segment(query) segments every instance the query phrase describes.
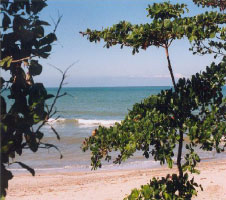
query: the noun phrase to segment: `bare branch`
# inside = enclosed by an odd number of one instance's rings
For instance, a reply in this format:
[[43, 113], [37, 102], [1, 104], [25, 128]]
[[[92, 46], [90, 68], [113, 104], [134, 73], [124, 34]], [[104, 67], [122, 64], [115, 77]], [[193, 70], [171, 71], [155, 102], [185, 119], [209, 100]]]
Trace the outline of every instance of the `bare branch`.
[[226, 54], [225, 54], [222, 52], [218, 51], [218, 52], [213, 50], [213, 49], [207, 46], [203, 43], [203, 41], [200, 42], [202, 43], [203, 47], [209, 51], [211, 51], [211, 52], [222, 56], [226, 56]]
[[66, 93], [62, 94], [60, 94], [60, 92], [62, 88], [64, 81], [66, 77], [66, 74], [71, 67], [79, 61], [77, 61], [73, 63], [64, 71], [63, 71], [57, 67], [51, 64], [48, 64], [51, 66], [56, 69], [62, 74], [62, 78], [60, 83], [56, 94], [52, 104], [51, 103], [50, 108], [47, 109], [47, 118], [44, 120], [42, 122], [39, 126], [36, 131], [37, 133], [48, 121], [48, 119], [55, 115], [57, 113], [56, 109], [53, 111], [54, 108], [58, 98], [59, 98], [66, 95]]
[[[24, 61], [25, 60], [31, 59], [33, 57], [37, 57], [35, 55], [33, 56], [31, 56], [19, 59], [15, 60], [12, 60], [11, 63], [15, 63]], [[11, 57], [12, 57], [12, 56], [11, 55]]]
[[48, 65], [49, 65], [57, 70], [62, 74], [64, 74], [64, 73], [61, 69], [57, 67], [52, 64], [48, 63]]
[[169, 43], [168, 47], [169, 47], [174, 39], [172, 38]]
[[50, 17], [55, 26], [53, 32], [55, 33], [60, 22], [63, 16], [64, 15], [60, 15], [58, 10], [58, 21], [57, 19], [56, 23], [52, 17]]
[[46, 143], [44, 143], [40, 142], [41, 145], [44, 145], [39, 147], [40, 148], [46, 148], [47, 149], [54, 148], [60, 153], [60, 157], [62, 160], [63, 156], [61, 152], [58, 147], [52, 144]]

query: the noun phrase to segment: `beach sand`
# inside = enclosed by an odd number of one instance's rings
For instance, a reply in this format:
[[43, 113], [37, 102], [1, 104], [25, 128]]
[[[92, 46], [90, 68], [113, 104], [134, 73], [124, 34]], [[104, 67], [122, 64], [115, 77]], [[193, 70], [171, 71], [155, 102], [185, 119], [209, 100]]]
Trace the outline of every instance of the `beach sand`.
[[[160, 177], [164, 176], [168, 173], [172, 173], [177, 172], [175, 168], [170, 170], [167, 168], [158, 168], [156, 169], [128, 170], [102, 171], [81, 172], [47, 173], [36, 173], [36, 177], [26, 174], [17, 174], [9, 183], [8, 195], [6, 200], [81, 200], [120, 200], [130, 193], [133, 188], [138, 188], [143, 184], [148, 183], [151, 177], [156, 176]], [[196, 182], [203, 185], [204, 191], [198, 193], [198, 196], [193, 199], [200, 200], [204, 199], [209, 200], [226, 200], [226, 160], [219, 160], [217, 161], [202, 162], [198, 167], [201, 171], [201, 175], [195, 175]]]

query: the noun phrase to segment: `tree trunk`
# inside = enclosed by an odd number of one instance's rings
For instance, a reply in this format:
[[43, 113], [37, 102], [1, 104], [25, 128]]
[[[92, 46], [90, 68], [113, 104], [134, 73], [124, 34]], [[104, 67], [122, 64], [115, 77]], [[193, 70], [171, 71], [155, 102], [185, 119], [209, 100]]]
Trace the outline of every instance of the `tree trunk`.
[[[177, 166], [179, 173], [179, 177], [181, 181], [183, 177], [183, 172], [181, 162], [182, 151], [183, 145], [183, 134], [182, 130], [179, 130], [179, 134], [180, 134], [178, 150], [177, 161]], [[174, 88], [177, 93], [177, 89], [174, 76], [170, 60], [169, 55], [168, 46], [169, 45], [165, 44], [165, 50], [168, 63], [168, 67], [171, 77]], [[179, 196], [181, 196], [181, 191], [179, 191]]]
[[171, 64], [169, 56], [168, 47], [166, 44], [165, 47], [166, 55], [168, 63], [168, 67], [171, 77], [175, 91], [176, 91], [176, 85], [174, 76]]
[[183, 172], [181, 164], [182, 149], [183, 147], [183, 133], [180, 129], [180, 136], [178, 150], [177, 161], [177, 165], [179, 173], [179, 177], [182, 178], [183, 176]]

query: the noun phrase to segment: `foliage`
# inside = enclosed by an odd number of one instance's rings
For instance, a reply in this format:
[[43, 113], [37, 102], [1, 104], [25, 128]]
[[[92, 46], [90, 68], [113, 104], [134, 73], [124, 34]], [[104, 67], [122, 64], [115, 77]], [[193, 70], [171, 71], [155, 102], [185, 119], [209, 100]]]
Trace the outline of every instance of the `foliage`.
[[[200, 41], [194, 41], [194, 43], [190, 49], [192, 52], [193, 50], [193, 54], [205, 55], [206, 54], [215, 54], [214, 58], [221, 56], [225, 56], [226, 54], [226, 36], [225, 34], [226, 30], [224, 25], [218, 35], [216, 35], [211, 39], [206, 42]], [[203, 7], [208, 6], [216, 7], [220, 7], [220, 10], [224, 10], [226, 7], [226, 1], [210, 0], [204, 0], [198, 1], [200, 0], [194, 0], [195, 3], [199, 5], [202, 5]]]
[[202, 5], [203, 7], [208, 6], [208, 7], [210, 6], [215, 8], [218, 7], [221, 9], [219, 10], [224, 10], [226, 7], [226, 1], [224, 0], [193, 0], [194, 3], [198, 5]]
[[191, 144], [186, 146], [189, 152], [185, 158], [188, 162], [184, 164], [183, 169], [193, 172], [192, 166], [190, 166], [190, 158], [194, 163], [194, 168], [199, 159], [196, 154], [192, 151], [192, 147], [201, 144], [200, 148], [204, 150], [211, 150], [215, 147], [218, 152], [224, 150], [220, 148], [220, 140], [226, 130], [225, 117], [224, 112], [226, 108], [221, 88], [225, 83], [224, 77], [226, 76], [226, 59], [217, 65], [212, 63], [211, 67], [207, 67], [206, 72], [194, 74], [191, 79], [179, 79], [177, 84], [178, 92], [171, 89], [163, 91], [160, 94], [151, 96], [145, 99], [140, 103], [135, 104], [130, 112], [120, 124], [118, 123], [113, 127], [108, 128], [104, 127], [99, 127], [95, 132], [94, 136], [87, 138], [82, 146], [84, 150], [90, 149], [92, 152], [92, 164], [93, 168], [101, 167], [101, 159], [105, 157], [107, 160], [111, 160], [110, 152], [115, 151], [119, 151], [119, 155], [114, 161], [114, 163], [120, 163], [130, 157], [137, 150], [142, 150], [145, 157], [148, 158], [151, 154], [157, 162], [158, 160], [162, 164], [167, 163], [171, 169], [173, 162], [172, 158], [174, 154], [173, 150], [180, 139], [178, 131], [183, 131], [189, 138]]
[[[119, 44], [122, 48], [125, 46], [132, 47], [132, 53], [134, 54], [139, 52], [139, 49], [146, 49], [151, 46], [162, 47], [166, 49], [167, 57], [169, 54], [168, 49], [173, 41], [184, 37], [188, 38], [190, 42], [193, 42], [193, 49], [198, 48], [197, 52], [202, 52], [198, 45], [204, 40], [213, 38], [219, 35], [224, 39], [226, 30], [221, 25], [225, 23], [226, 19], [225, 15], [217, 12], [207, 12], [196, 16], [190, 17], [182, 17], [180, 16], [188, 10], [185, 4], [179, 4], [173, 5], [169, 3], [165, 2], [160, 4], [155, 3], [147, 8], [148, 13], [148, 17], [151, 17], [153, 19], [151, 23], [142, 24], [138, 25], [133, 25], [129, 22], [123, 21], [109, 28], [99, 31], [87, 29], [85, 32], [80, 32], [83, 36], [87, 35], [87, 39], [91, 42], [97, 42], [103, 39], [107, 48]], [[173, 74], [171, 65], [168, 58], [169, 70], [171, 75], [174, 87], [175, 87], [175, 82]]]
[[[24, 149], [29, 149], [34, 152], [41, 148], [57, 147], [51, 144], [47, 144], [40, 142], [44, 135], [40, 129], [56, 112], [54, 106], [58, 97], [63, 96], [59, 94], [65, 75], [64, 73], [57, 95], [48, 94], [46, 89], [42, 83], [35, 83], [33, 77], [41, 74], [42, 70], [42, 66], [35, 57], [46, 59], [50, 54], [52, 48], [52, 44], [57, 40], [55, 33], [60, 17], [54, 30], [50, 33], [45, 34], [45, 28], [49, 23], [40, 19], [39, 14], [46, 5], [46, 0], [28, 0], [24, 1], [12, 0], [2, 0], [1, 5], [2, 33], [0, 38], [1, 46], [1, 59], [0, 64], [1, 70], [7, 71], [10, 75], [10, 80], [5, 80], [1, 76], [1, 120], [0, 124], [1, 132], [1, 197], [5, 196], [8, 185], [8, 181], [13, 177], [12, 173], [6, 169], [6, 165], [16, 163], [30, 172], [35, 176], [35, 171], [25, 164], [20, 162], [14, 162], [15, 154], [22, 155]], [[46, 100], [53, 98], [53, 103], [49, 106], [46, 104]], [[8, 97], [2, 95], [5, 90], [11, 91]], [[7, 102], [6, 98], [11, 99], [12, 105]]]
[[198, 41], [209, 38], [214, 38], [218, 32], [222, 31], [221, 34], [225, 36], [225, 29], [223, 29], [218, 25], [226, 23], [225, 15], [217, 12], [208, 12], [192, 17], [186, 17], [182, 18], [181, 14], [188, 10], [184, 4], [177, 4], [174, 6], [170, 4], [165, 2], [166, 3], [158, 4], [155, 3], [147, 8], [148, 16], [153, 19], [151, 23], [137, 25], [133, 25], [128, 22], [124, 21], [105, 29], [101, 31], [92, 30], [88, 29], [84, 32], [80, 32], [83, 36], [87, 35], [87, 39], [91, 42], [97, 42], [103, 39], [106, 44], [104, 46], [108, 48], [114, 45], [120, 44], [122, 48], [124, 46], [129, 46], [133, 48], [133, 54], [139, 52], [139, 48], [146, 50], [150, 46], [163, 47], [170, 44], [173, 41], [171, 40], [180, 39], [185, 36], [191, 41]]
[[[126, 46], [133, 48], [133, 54], [138, 53], [140, 48], [145, 50], [151, 46], [161, 47], [165, 49], [168, 66], [174, 88], [162, 91], [157, 95], [153, 95], [134, 105], [132, 109], [121, 123], [117, 123], [112, 127], [108, 128], [100, 126], [93, 133], [90, 137], [85, 139], [82, 147], [84, 151], [90, 149], [92, 154], [91, 159], [91, 164], [94, 169], [101, 167], [101, 160], [104, 159], [108, 161], [112, 159], [111, 152], [116, 150], [119, 154], [113, 161], [119, 164], [132, 156], [137, 151], [142, 151], [145, 158], [153, 156], [154, 160], [158, 161], [162, 164], [167, 163], [171, 169], [173, 166], [173, 156], [177, 157], [176, 164], [180, 175], [168, 176], [159, 180], [154, 178], [149, 185], [142, 186], [141, 190], [134, 190], [127, 199], [189, 199], [197, 193], [195, 188], [198, 186], [193, 179], [189, 181], [187, 172], [194, 173], [199, 173], [196, 166], [200, 159], [194, 148], [200, 148], [207, 151], [212, 151], [214, 148], [219, 153], [224, 150], [226, 145], [220, 141], [226, 130], [225, 115], [226, 101], [222, 94], [222, 87], [225, 83], [226, 71], [226, 56], [224, 52], [226, 30], [224, 26], [226, 19], [226, 15], [218, 12], [208, 12], [190, 17], [181, 17], [188, 10], [185, 4], [177, 4], [173, 5], [168, 2], [162, 3], [155, 3], [147, 7], [148, 15], [152, 20], [151, 23], [136, 25], [123, 21], [101, 31], [87, 29], [85, 32], [80, 32], [91, 42], [97, 42], [103, 39], [107, 48], [119, 44], [121, 47]], [[215, 57], [219, 56], [223, 56], [223, 60], [218, 64], [212, 63], [204, 72], [195, 74], [190, 79], [180, 78], [176, 84], [169, 55], [169, 48], [173, 40], [187, 38], [192, 45], [191, 49], [194, 54], [198, 54], [215, 53]], [[188, 137], [189, 141], [186, 145], [186, 150], [183, 164], [181, 161], [184, 142], [184, 137]], [[210, 50], [208, 51], [201, 46], [209, 40], [209, 44], [219, 44], [205, 47]], [[216, 47], [219, 51], [211, 50]], [[212, 40], [218, 38], [220, 42]], [[173, 152], [177, 148], [176, 154]]]
[[[141, 185], [141, 190], [134, 189], [129, 196], [124, 199], [125, 200], [145, 200], [152, 199], [150, 200], [161, 199], [170, 200], [175, 199], [182, 200], [187, 199], [191, 199], [192, 195], [196, 195], [196, 191], [195, 187], [198, 187], [198, 184], [194, 182], [194, 177], [190, 180], [188, 180], [188, 175], [189, 174], [185, 173], [182, 179], [175, 174], [171, 176], [168, 174], [165, 179], [163, 176], [161, 180], [154, 178], [152, 179], [149, 184], [142, 186]], [[181, 195], [179, 196], [176, 191], [182, 191]]]

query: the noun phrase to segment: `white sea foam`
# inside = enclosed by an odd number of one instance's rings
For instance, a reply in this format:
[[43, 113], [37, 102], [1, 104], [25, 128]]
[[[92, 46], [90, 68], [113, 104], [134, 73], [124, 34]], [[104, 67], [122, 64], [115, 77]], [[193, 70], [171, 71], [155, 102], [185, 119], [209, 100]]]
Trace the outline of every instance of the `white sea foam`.
[[53, 124], [57, 123], [58, 124], [67, 124], [71, 123], [80, 126], [96, 126], [100, 125], [105, 126], [111, 126], [115, 124], [116, 122], [120, 123], [122, 121], [118, 120], [107, 120], [91, 119], [74, 119], [76, 118], [69, 119], [63, 118], [59, 118], [56, 120], [52, 118], [51, 117], [48, 121], [48, 123]]
[[79, 119], [77, 120], [79, 125], [83, 125], [96, 126], [96, 125], [109, 126], [113, 125], [117, 122], [120, 123], [120, 121], [118, 120], [89, 120], [83, 119]]

